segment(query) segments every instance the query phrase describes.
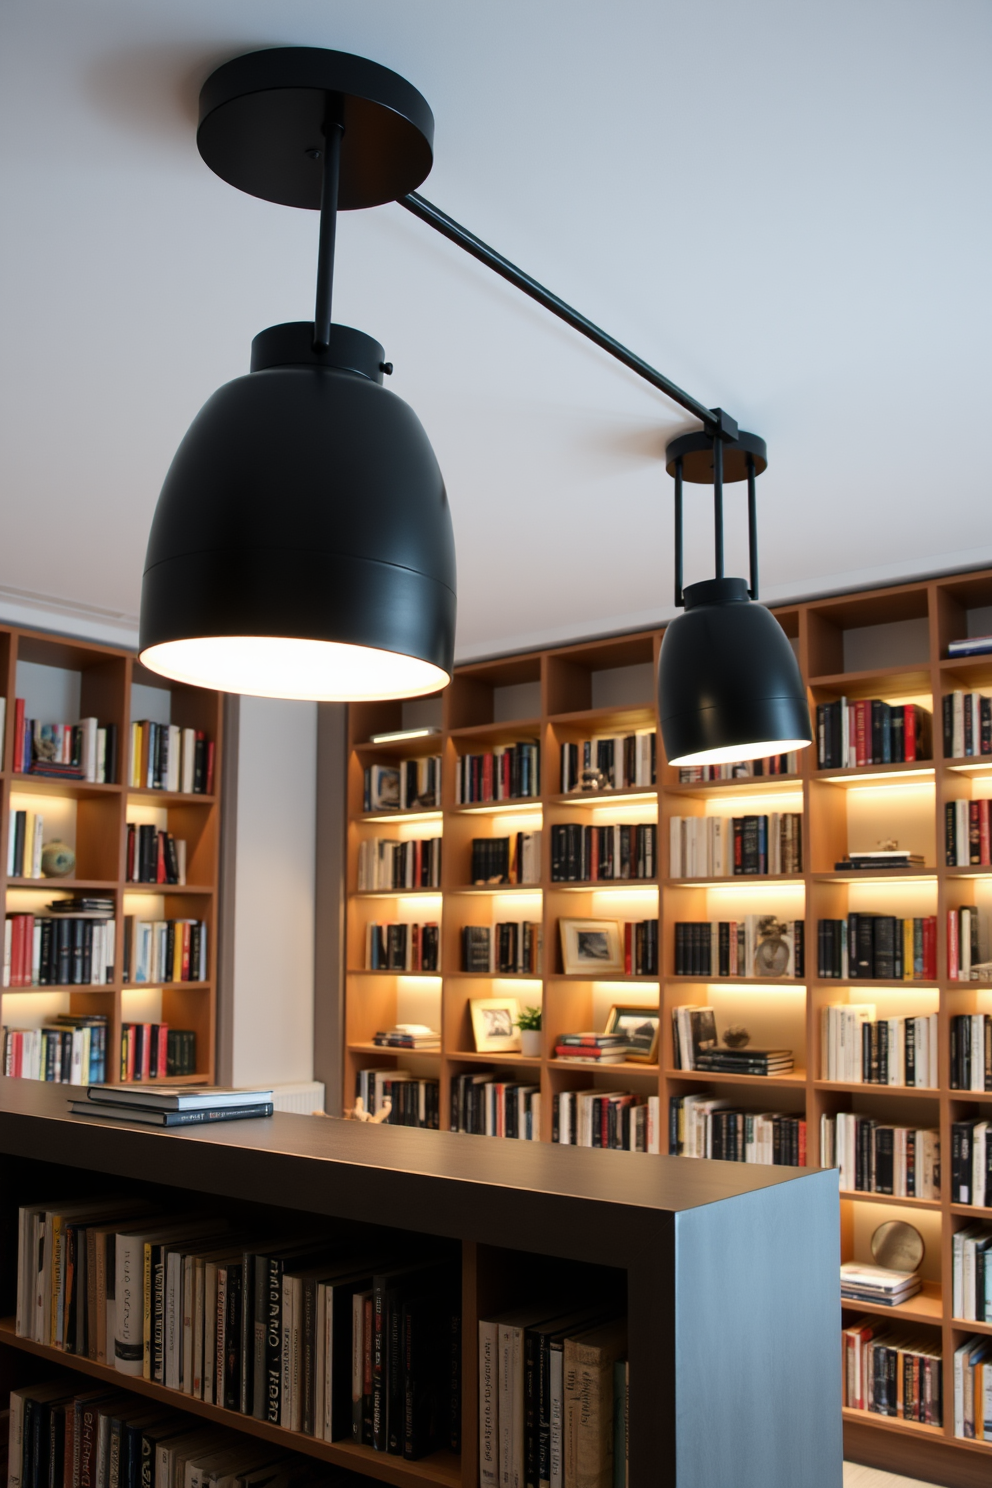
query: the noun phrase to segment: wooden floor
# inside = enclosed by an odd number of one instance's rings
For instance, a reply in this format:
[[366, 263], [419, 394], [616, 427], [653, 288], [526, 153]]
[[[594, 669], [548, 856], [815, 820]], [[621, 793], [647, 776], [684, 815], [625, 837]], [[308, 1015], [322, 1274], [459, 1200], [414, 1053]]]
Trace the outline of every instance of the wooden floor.
[[932, 1486], [915, 1479], [910, 1479], [903, 1476], [896, 1476], [868, 1467], [845, 1463], [844, 1468], [844, 1488], [932, 1488]]

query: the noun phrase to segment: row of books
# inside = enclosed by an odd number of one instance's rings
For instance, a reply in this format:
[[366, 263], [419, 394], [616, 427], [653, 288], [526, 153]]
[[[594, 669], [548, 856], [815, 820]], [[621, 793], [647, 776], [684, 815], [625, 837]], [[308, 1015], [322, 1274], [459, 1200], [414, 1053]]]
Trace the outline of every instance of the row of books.
[[135, 789], [153, 789], [190, 794], [213, 794], [215, 746], [203, 731], [145, 720], [131, 722], [128, 786]]
[[367, 1068], [356, 1071], [356, 1097], [361, 1098], [365, 1111], [374, 1116], [382, 1112], [389, 1101], [390, 1107], [386, 1120], [389, 1124], [410, 1126], [438, 1130], [440, 1125], [439, 1085], [437, 1079], [419, 1077], [409, 1071], [398, 1069]]
[[992, 1091], [992, 1016], [980, 1013], [953, 1015], [950, 1020], [950, 1088], [959, 1090]]
[[461, 968], [463, 972], [473, 973], [542, 975], [543, 957], [543, 927], [540, 921], [498, 922], [492, 926], [464, 926], [461, 933]]
[[956, 1437], [969, 1440], [992, 1441], [992, 1340], [987, 1336], [971, 1336], [955, 1349], [953, 1362], [954, 1376], [954, 1431]]
[[339, 1488], [362, 1481], [355, 1475], [223, 1428], [209, 1425], [193, 1414], [157, 1405], [143, 1396], [107, 1388], [93, 1388], [75, 1376], [61, 1375], [54, 1380], [17, 1389], [10, 1394], [7, 1488], [140, 1488], [185, 1488], [186, 1484], [215, 1488]]
[[480, 1320], [478, 1344], [479, 1409], [479, 1488], [521, 1488], [542, 1483], [560, 1488], [610, 1488], [626, 1482], [627, 1397], [629, 1385], [626, 1318], [609, 1316], [609, 1306], [601, 1302], [579, 1307], [572, 1303], [545, 1303]]
[[675, 923], [675, 976], [723, 977], [800, 978], [805, 974], [804, 957], [804, 920], [782, 920], [776, 916], [751, 914], [738, 921], [684, 921]]
[[931, 713], [917, 704], [889, 704], [878, 698], [853, 701], [843, 697], [832, 702], [818, 705], [816, 711], [818, 769], [856, 768], [874, 764], [910, 762], [932, 758]]
[[658, 918], [650, 918], [642, 921], [627, 921], [623, 923], [624, 973], [628, 975], [647, 976], [657, 976], [659, 972]]
[[371, 922], [366, 925], [365, 970], [437, 973], [440, 963], [440, 927], [437, 922], [413, 923], [381, 923]]
[[938, 1087], [938, 1047], [937, 1014], [894, 1017], [876, 1020], [876, 1005], [843, 1003], [824, 1007], [821, 1011], [821, 1080], [930, 1088]]
[[823, 1114], [820, 1128], [820, 1161], [822, 1167], [840, 1169], [840, 1190], [933, 1200], [940, 1196], [940, 1138], [937, 1130], [899, 1126], [849, 1112], [839, 1112], [835, 1115]]
[[286, 1234], [220, 1214], [159, 1210], [149, 1201], [122, 1195], [100, 1199], [38, 1203], [18, 1210], [17, 1335], [117, 1368], [122, 1378], [152, 1381], [189, 1397], [318, 1439], [364, 1442], [381, 1452], [418, 1459], [439, 1444], [457, 1449], [460, 1428], [455, 1383], [460, 1385], [457, 1268], [438, 1258], [422, 1261], [406, 1242], [403, 1260], [383, 1242], [364, 1250], [317, 1229]]
[[671, 817], [670, 822], [670, 877], [678, 879], [795, 874], [802, 873], [802, 813], [785, 812], [734, 817], [711, 816]]
[[799, 755], [796, 750], [787, 753], [755, 760], [679, 767], [679, 783], [684, 784], [796, 774], [799, 770]]
[[139, 1082], [166, 1077], [173, 1078], [194, 1074], [196, 1070], [196, 1034], [194, 1030], [177, 1029], [164, 1023], [145, 1023], [123, 1022], [121, 1028], [121, 1042], [119, 1079], [121, 1083]]
[[988, 938], [987, 915], [971, 905], [947, 911], [947, 943], [948, 975], [951, 980], [974, 980], [987, 979], [988, 974], [984, 965], [988, 958]]
[[58, 914], [12, 914], [4, 919], [3, 987], [106, 985], [113, 982], [115, 959], [115, 920], [111, 917], [96, 918], [84, 912], [78, 915]]
[[992, 833], [990, 829], [990, 802], [987, 797], [976, 800], [958, 800], [945, 803], [945, 864], [950, 867], [989, 866], [992, 862]]
[[127, 826], [125, 881], [140, 883], [154, 883], [166, 885], [186, 885], [187, 841], [151, 824], [137, 824], [130, 821]]
[[536, 740], [518, 742], [481, 754], [471, 754], [458, 757], [456, 773], [456, 805], [465, 805], [513, 799], [533, 798], [540, 795], [540, 746]]
[[488, 1070], [465, 1072], [452, 1076], [450, 1089], [451, 1099], [450, 1130], [456, 1132], [531, 1141], [540, 1141], [541, 1095], [539, 1085]]
[[44, 842], [44, 814], [39, 811], [20, 809], [11, 812], [8, 825], [8, 841], [7, 872], [8, 878], [30, 878], [39, 879], [43, 876], [42, 863], [42, 854]]
[[655, 730], [640, 730], [625, 735], [599, 736], [577, 742], [562, 743], [560, 751], [560, 793], [615, 789], [650, 788], [656, 784], [657, 754], [657, 738]]
[[952, 1234], [952, 1316], [956, 1319], [984, 1322], [992, 1322], [992, 1267], [989, 1263], [989, 1249], [992, 1244], [992, 1227], [983, 1222], [973, 1222]]
[[669, 1155], [771, 1165], [806, 1166], [807, 1128], [805, 1116], [774, 1112], [760, 1113], [734, 1108], [730, 1102], [702, 1093], [669, 1097]]
[[441, 888], [441, 872], [442, 837], [400, 841], [373, 839], [364, 840], [359, 843], [357, 888], [359, 892], [379, 891], [397, 889]]
[[25, 699], [15, 700], [15, 717], [13, 763], [13, 772], [97, 783], [114, 783], [117, 778], [117, 725], [100, 725], [96, 717], [85, 717], [76, 724], [49, 723], [25, 718]]
[[593, 1089], [562, 1091], [554, 1094], [552, 1110], [552, 1141], [559, 1144], [653, 1153], [659, 1153], [659, 1097], [637, 1095], [632, 1092]]
[[82, 1016], [64, 1014], [52, 1017], [44, 1027], [28, 1029], [3, 1028], [3, 1073], [9, 1077], [79, 1085], [103, 1082], [107, 1077], [107, 1055], [108, 1017], [101, 1015]]
[[644, 879], [653, 879], [657, 873], [657, 825], [648, 823], [641, 824], [585, 825], [580, 823], [562, 823], [551, 826], [551, 882], [587, 882]]
[[974, 1118], [952, 1122], [951, 1130], [951, 1203], [981, 1207], [992, 1207], [992, 1139], [989, 1134], [992, 1123]]
[[206, 921], [193, 919], [141, 920], [132, 915], [125, 915], [124, 921], [123, 969], [125, 983], [150, 985], [179, 982], [205, 982], [208, 978], [208, 926]]
[[903, 919], [892, 915], [858, 912], [841, 919], [822, 919], [818, 920], [817, 973], [820, 978], [848, 980], [937, 980], [936, 915]]
[[844, 1330], [842, 1337], [844, 1369], [843, 1406], [938, 1427], [942, 1425], [942, 1357], [940, 1339], [893, 1327], [887, 1321], [874, 1317], [864, 1317]]
[[365, 768], [363, 784], [363, 810], [368, 813], [392, 811], [413, 811], [437, 808], [441, 806], [441, 754], [403, 760], [398, 766], [374, 765]]
[[943, 750], [945, 760], [992, 755], [992, 697], [986, 694], [956, 690], [944, 695], [942, 702]]
[[539, 884], [541, 877], [541, 850], [542, 832], [518, 832], [512, 836], [475, 838], [471, 840], [471, 859], [470, 882], [475, 885], [518, 884]]

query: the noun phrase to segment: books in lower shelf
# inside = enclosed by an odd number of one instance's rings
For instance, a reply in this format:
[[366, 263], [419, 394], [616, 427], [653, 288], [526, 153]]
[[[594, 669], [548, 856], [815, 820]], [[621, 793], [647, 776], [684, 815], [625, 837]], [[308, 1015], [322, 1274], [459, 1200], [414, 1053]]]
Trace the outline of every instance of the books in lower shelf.
[[25, 717], [25, 700], [19, 697], [15, 702], [13, 772], [94, 783], [114, 783], [117, 778], [117, 724], [101, 725], [96, 717], [82, 718], [78, 724], [44, 722]]
[[105, 1080], [107, 1075], [107, 1043], [109, 1019], [103, 1015], [83, 1015], [62, 1014], [52, 1017], [43, 1027], [31, 1029], [3, 1028], [3, 1073], [9, 1077], [41, 1080], [80, 1086]]
[[206, 981], [208, 974], [208, 927], [206, 921], [190, 919], [142, 920], [128, 914], [124, 918], [123, 967], [125, 984], [150, 984]]
[[20, 809], [10, 811], [8, 827], [8, 847], [7, 870], [8, 878], [42, 878], [42, 855], [44, 839], [44, 814], [35, 810]]
[[952, 1316], [957, 1319], [985, 1322], [992, 1322], [992, 1266], [988, 1252], [992, 1246], [992, 1227], [980, 1220], [967, 1225], [952, 1235]]
[[539, 884], [541, 876], [541, 831], [531, 833], [519, 832], [511, 836], [500, 836], [471, 839], [471, 853], [470, 882], [474, 885], [523, 884]]
[[595, 737], [591, 739], [562, 743], [560, 750], [560, 790], [562, 794], [586, 792], [593, 795], [600, 791], [654, 786], [656, 782], [656, 734], [654, 730], [640, 730], [626, 734]]
[[739, 921], [716, 922], [704, 921], [675, 922], [674, 975], [681, 976], [721, 977], [800, 978], [805, 974], [805, 926], [803, 920], [780, 919], [777, 915], [746, 915]]
[[610, 1316], [604, 1305], [579, 1308], [565, 1302], [545, 1303], [479, 1321], [479, 1488], [502, 1488], [535, 1484], [579, 1485], [583, 1488], [610, 1488], [626, 1482], [626, 1405], [629, 1382], [626, 1319]]
[[945, 803], [945, 864], [950, 867], [989, 866], [992, 862], [992, 834], [990, 828], [990, 803], [988, 797], [975, 800], [961, 799]]
[[441, 755], [402, 760], [398, 766], [374, 765], [366, 767], [364, 774], [363, 810], [367, 812], [427, 810], [441, 806]]
[[125, 873], [127, 882], [186, 885], [187, 842], [151, 824], [137, 824], [130, 821], [127, 826], [126, 857]]
[[980, 1013], [951, 1016], [950, 1022], [950, 1088], [958, 1090], [992, 1091], [992, 1016]]
[[938, 1084], [937, 1014], [918, 1016], [902, 1016], [876, 1020], [876, 1005], [843, 1003], [824, 1007], [821, 1011], [821, 1079], [840, 1082], [859, 1082], [884, 1085], [936, 1088]]
[[532, 798], [540, 795], [540, 746], [537, 740], [524, 740], [484, 753], [458, 756], [456, 773], [456, 805], [491, 803], [502, 800]]
[[541, 1111], [541, 1097], [539, 1084], [494, 1070], [472, 1070], [452, 1076], [450, 1089], [451, 1099], [450, 1130], [456, 1132], [529, 1141], [540, 1141]]
[[992, 1207], [992, 1123], [974, 1118], [952, 1122], [951, 1130], [951, 1202], [963, 1205], [987, 1208]]
[[841, 919], [822, 919], [818, 920], [817, 973], [820, 978], [848, 980], [935, 980], [937, 975], [936, 916], [905, 918], [874, 913], [856, 913]]
[[369, 1068], [357, 1070], [355, 1095], [361, 1098], [365, 1110], [374, 1116], [382, 1112], [388, 1100], [392, 1105], [386, 1120], [388, 1124], [408, 1126], [439, 1130], [439, 1081], [435, 1078], [421, 1077], [402, 1069]]
[[18, 1210], [17, 1335], [117, 1368], [122, 1386], [131, 1378], [150, 1380], [191, 1398], [324, 1441], [344, 1440], [367, 1445], [381, 1452], [416, 1460], [441, 1445], [457, 1452], [460, 1442], [460, 1272], [456, 1263], [419, 1257], [414, 1236], [402, 1248], [378, 1241], [373, 1248], [300, 1224], [287, 1236], [223, 1214], [163, 1210], [127, 1194], [103, 1199], [32, 1204]]
[[948, 977], [953, 980], [990, 980], [990, 970], [988, 966], [988, 916], [971, 905], [947, 911], [947, 939]]
[[743, 1162], [768, 1165], [805, 1166], [807, 1151], [807, 1124], [804, 1116], [773, 1112], [759, 1113], [735, 1107], [728, 1101], [703, 1092], [669, 1098], [669, 1155]]
[[442, 837], [438, 837], [401, 841], [378, 839], [366, 839], [359, 844], [357, 885], [359, 893], [398, 889], [440, 888]]
[[835, 1115], [823, 1114], [820, 1127], [820, 1163], [822, 1167], [838, 1167], [840, 1190], [848, 1192], [863, 1192], [936, 1201], [940, 1194], [940, 1131], [893, 1124], [849, 1112], [839, 1112]]
[[736, 817], [712, 816], [671, 817], [669, 827], [670, 877], [674, 879], [710, 878], [800, 874], [803, 870], [802, 831], [802, 813], [774, 812]]
[[844, 769], [876, 764], [913, 762], [932, 758], [931, 713], [917, 704], [890, 704], [878, 698], [853, 701], [843, 697], [832, 702], [818, 705], [816, 712], [818, 769]]
[[437, 921], [422, 923], [382, 923], [370, 922], [366, 927], [366, 944], [365, 969], [405, 972], [437, 972], [439, 968], [440, 944], [440, 928]]
[[641, 1095], [625, 1090], [612, 1091], [595, 1089], [559, 1091], [554, 1095], [552, 1109], [552, 1141], [558, 1144], [652, 1153], [659, 1153], [659, 1097]]
[[843, 1360], [843, 1403], [845, 1407], [938, 1427], [943, 1424], [941, 1343], [937, 1334], [929, 1341], [907, 1330], [894, 1327], [886, 1320], [868, 1316], [862, 1318], [842, 1332]]
[[215, 744], [201, 730], [142, 719], [131, 723], [128, 784], [131, 788], [164, 790], [189, 794], [213, 794]]
[[953, 1364], [954, 1416], [954, 1433], [957, 1438], [992, 1442], [992, 1338], [972, 1336], [955, 1348]]
[[788, 753], [754, 760], [695, 766], [683, 766], [679, 768], [679, 784], [688, 784], [795, 774], [799, 771], [799, 756], [797, 750]]
[[942, 697], [943, 752], [945, 760], [992, 755], [992, 698], [988, 694], [955, 690]]
[[492, 926], [467, 925], [462, 928], [461, 937], [462, 960], [461, 971], [475, 973], [541, 975], [543, 958], [543, 926], [541, 922], [498, 922]]
[[653, 879], [657, 872], [657, 828], [655, 824], [584, 825], [580, 823], [560, 823], [551, 827], [551, 882], [587, 882]]
[[16, 914], [5, 917], [3, 987], [56, 986], [102, 986], [113, 982], [116, 938], [112, 900], [109, 909], [89, 910], [77, 914], [53, 913], [51, 905], [47, 914]]

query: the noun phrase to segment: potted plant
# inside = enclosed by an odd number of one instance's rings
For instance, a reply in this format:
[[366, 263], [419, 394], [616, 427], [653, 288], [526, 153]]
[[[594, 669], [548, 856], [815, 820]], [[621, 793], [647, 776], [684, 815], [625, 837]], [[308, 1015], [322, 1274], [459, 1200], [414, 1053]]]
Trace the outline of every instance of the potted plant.
[[517, 1025], [521, 1032], [521, 1051], [523, 1055], [533, 1057], [539, 1056], [541, 1046], [540, 1035], [541, 1029], [542, 1011], [540, 1007], [529, 1007], [524, 1009], [518, 1014]]

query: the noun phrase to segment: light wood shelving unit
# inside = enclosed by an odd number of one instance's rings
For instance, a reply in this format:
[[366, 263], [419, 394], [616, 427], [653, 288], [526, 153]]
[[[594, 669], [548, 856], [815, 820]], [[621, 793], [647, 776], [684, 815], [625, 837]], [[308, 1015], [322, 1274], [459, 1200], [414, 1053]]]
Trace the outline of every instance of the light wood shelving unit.
[[[398, 704], [355, 705], [349, 710], [348, 881], [344, 1089], [350, 1099], [360, 1067], [401, 1067], [440, 1078], [441, 1128], [448, 1126], [451, 1077], [478, 1064], [526, 1073], [542, 1090], [542, 1139], [550, 1141], [554, 1093], [597, 1085], [660, 1096], [663, 1151], [670, 1094], [717, 1088], [745, 1108], [806, 1115], [809, 1163], [818, 1163], [820, 1115], [847, 1110], [940, 1129], [945, 1178], [939, 1203], [842, 1193], [842, 1257], [868, 1259], [866, 1234], [883, 1218], [904, 1216], [923, 1228], [928, 1248], [923, 1296], [884, 1315], [942, 1334], [945, 1426], [939, 1430], [857, 1411], [845, 1411], [847, 1449], [858, 1460], [917, 1475], [929, 1465], [935, 1481], [984, 1482], [992, 1461], [992, 1444], [953, 1439], [952, 1352], [971, 1333], [992, 1330], [951, 1317], [951, 1239], [969, 1219], [992, 1212], [951, 1204], [948, 1167], [952, 1121], [988, 1111], [992, 1096], [949, 1089], [949, 1017], [992, 1008], [992, 986], [947, 980], [946, 912], [967, 903], [992, 908], [992, 870], [944, 867], [944, 804], [992, 792], [992, 757], [949, 761], [942, 754], [941, 699], [951, 689], [992, 689], [992, 656], [949, 661], [949, 641], [992, 630], [992, 615], [968, 617], [992, 606], [992, 570], [780, 607], [773, 610], [796, 650], [812, 707], [840, 696], [922, 702], [933, 714], [933, 760], [910, 764], [818, 771], [815, 746], [801, 753], [797, 775], [683, 785], [658, 746], [658, 787], [573, 797], [560, 794], [560, 743], [658, 725], [653, 685], [662, 629], [463, 666], [435, 705], [440, 737], [386, 747], [370, 745], [370, 735], [428, 717], [422, 703], [415, 719]], [[932, 1090], [832, 1083], [820, 1080], [820, 1011], [827, 1003], [875, 1001], [879, 1017], [938, 1011], [940, 1088]], [[667, 877], [670, 817], [780, 809], [804, 813], [804, 873], [793, 878], [674, 881]], [[802, 980], [760, 984], [751, 979], [674, 977], [674, 923], [680, 920], [736, 918], [764, 907], [806, 922], [806, 974]], [[937, 915], [939, 980], [932, 982], [821, 981], [816, 975], [816, 921], [850, 911]], [[752, 1022], [795, 1051], [796, 1072], [780, 1079], [701, 1076], [673, 1069], [671, 1009], [684, 1002], [715, 1002], [719, 1019]], [[550, 827], [556, 822], [658, 820], [658, 880], [578, 887], [550, 882]], [[624, 920], [659, 916], [660, 978], [610, 976], [601, 983], [561, 974], [558, 917], [592, 914]], [[560, 1032], [601, 1025], [609, 1005], [624, 1001], [661, 1004], [660, 1065], [622, 1065], [596, 1072], [556, 1061], [551, 1052]], [[442, 889], [430, 896], [372, 898], [356, 895], [358, 844], [363, 837], [397, 836], [444, 836]], [[540, 739], [542, 794], [538, 799], [465, 809], [454, 805], [457, 756], [528, 738]], [[542, 919], [545, 970], [541, 979], [469, 976], [459, 972], [461, 927], [497, 919]], [[471, 838], [544, 826], [542, 884], [497, 891], [498, 914], [479, 914], [482, 896], [467, 891]], [[366, 921], [398, 918], [441, 920], [441, 972], [430, 981], [361, 971]], [[542, 1056], [536, 1061], [475, 1054], [468, 1001], [487, 991], [487, 986], [543, 1006]], [[424, 813], [362, 813], [364, 766], [439, 751], [443, 758], [441, 809]], [[884, 830], [925, 856], [922, 870], [875, 877], [833, 870], [849, 848], [872, 846]], [[441, 1027], [441, 1053], [409, 1056], [374, 1048], [373, 1033], [405, 1017]], [[845, 1322], [869, 1309], [844, 1308]]]
[[[148, 1021], [149, 995], [161, 997], [161, 1012], [154, 1020], [196, 1032], [197, 1072], [180, 1078], [189, 1083], [212, 1082], [215, 1068], [220, 787], [222, 764], [222, 694], [171, 683], [143, 668], [131, 651], [19, 628], [0, 626], [0, 683], [7, 701], [0, 776], [0, 889], [7, 914], [41, 911], [51, 899], [89, 890], [113, 897], [115, 904], [116, 952], [113, 982], [96, 986], [3, 987], [2, 1023], [15, 1029], [59, 1012], [105, 1015], [108, 1019], [107, 1078], [112, 1083], [119, 1078], [121, 1024]], [[78, 674], [79, 708], [77, 717], [44, 717], [44, 721], [73, 723], [88, 715], [117, 726], [117, 783], [95, 784], [13, 773], [16, 705], [19, 663]], [[127, 786], [131, 721], [146, 716], [139, 707], [132, 713], [132, 684], [169, 692], [171, 723], [201, 730], [216, 744], [212, 795], [131, 788]], [[122, 977], [124, 915], [133, 913], [141, 918], [195, 918], [207, 922], [208, 980], [129, 986]], [[8, 879], [6, 872], [13, 812], [34, 805], [46, 815], [45, 840], [59, 836], [58, 824], [74, 816], [76, 871], [72, 878]], [[127, 823], [131, 820], [152, 821], [187, 842], [186, 885], [137, 884], [126, 882]], [[29, 690], [27, 716], [42, 716], [32, 709]]]

